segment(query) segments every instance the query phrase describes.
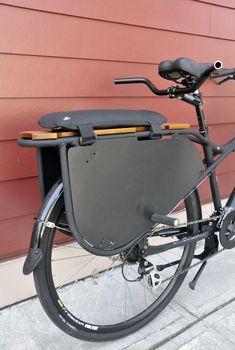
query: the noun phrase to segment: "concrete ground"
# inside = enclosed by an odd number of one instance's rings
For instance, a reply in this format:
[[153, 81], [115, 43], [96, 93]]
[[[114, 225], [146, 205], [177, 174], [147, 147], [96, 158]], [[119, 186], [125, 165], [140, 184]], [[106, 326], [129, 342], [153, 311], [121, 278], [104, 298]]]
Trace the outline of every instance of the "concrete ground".
[[72, 338], [55, 327], [45, 314], [37, 298], [32, 299], [4, 309], [0, 310], [0, 350], [67, 350], [71, 349], [92, 350], [106, 349], [117, 350], [152, 350], [157, 349], [166, 350], [217, 349], [235, 350], [235, 249], [224, 252], [210, 260], [198, 283], [195, 292], [188, 288], [188, 284], [196, 272], [196, 268], [190, 271], [183, 285], [174, 299], [162, 313], [149, 324], [137, 332], [120, 340], [103, 343], [89, 343]]

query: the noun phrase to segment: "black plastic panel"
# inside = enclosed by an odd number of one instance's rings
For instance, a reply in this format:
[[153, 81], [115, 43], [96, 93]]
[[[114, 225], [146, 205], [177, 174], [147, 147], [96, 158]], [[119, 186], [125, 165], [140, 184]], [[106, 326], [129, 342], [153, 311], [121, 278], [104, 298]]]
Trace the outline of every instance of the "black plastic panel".
[[40, 190], [42, 199], [45, 198], [46, 194], [48, 193], [50, 189], [59, 178], [61, 178], [61, 171], [59, 153], [57, 148], [55, 147], [44, 147], [42, 148], [37, 148], [38, 171], [39, 175], [40, 186]]
[[91, 146], [70, 148], [68, 152], [69, 174], [71, 187], [73, 212], [77, 228], [83, 238], [92, 246], [103, 249], [114, 249], [128, 243], [138, 235], [149, 230], [153, 224], [150, 219], [153, 213], [165, 215], [169, 213], [182, 198], [190, 191], [197, 181], [203, 166], [200, 156], [194, 145], [187, 138], [180, 137], [173, 139], [162, 139], [139, 141], [135, 138], [106, 140], [99, 140]]

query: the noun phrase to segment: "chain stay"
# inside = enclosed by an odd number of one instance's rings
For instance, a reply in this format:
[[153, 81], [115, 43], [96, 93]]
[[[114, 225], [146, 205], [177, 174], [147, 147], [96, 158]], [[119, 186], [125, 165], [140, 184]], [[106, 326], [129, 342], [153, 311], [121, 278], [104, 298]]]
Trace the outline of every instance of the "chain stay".
[[222, 248], [222, 249], [214, 253], [207, 257], [192, 265], [187, 268], [186, 268], [171, 276], [163, 280], [162, 279], [162, 283], [166, 282], [170, 280], [173, 280], [197, 266], [208, 260], [221, 253], [226, 249], [224, 248]]
[[[220, 215], [212, 216], [211, 217], [198, 220], [185, 222], [186, 223], [181, 223], [181, 224], [173, 228], [176, 229], [181, 228], [186, 226], [198, 224], [205, 222], [212, 221], [214, 221], [221, 218], [223, 216], [221, 213]], [[157, 225], [153, 228], [152, 233], [153, 233], [157, 232], [163, 229], [171, 229], [174, 227], [166, 225], [159, 226]]]

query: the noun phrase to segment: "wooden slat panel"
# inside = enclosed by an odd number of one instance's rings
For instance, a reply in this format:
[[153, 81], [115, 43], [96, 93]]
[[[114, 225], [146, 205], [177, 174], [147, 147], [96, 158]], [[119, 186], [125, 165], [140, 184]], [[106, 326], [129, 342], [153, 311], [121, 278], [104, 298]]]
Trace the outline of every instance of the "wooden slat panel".
[[211, 125], [209, 126], [210, 130], [210, 136], [214, 143], [223, 144], [228, 142], [232, 139], [235, 138], [235, 123], [231, 124], [226, 124], [216, 125]]
[[[72, 17], [53, 15], [46, 13], [3, 6], [0, 13], [0, 31], [9, 34], [0, 36], [0, 52], [64, 57], [97, 59], [123, 61], [157, 63], [165, 59], [170, 59], [184, 56], [187, 57], [192, 57], [199, 61], [206, 62], [221, 58], [228, 64], [234, 64], [233, 58], [235, 54], [235, 43], [231, 43], [230, 41], [188, 34], [144, 28], [139, 27]], [[33, 23], [35, 30], [32, 30], [32, 17]], [[207, 46], [207, 50], [203, 49]]]
[[[205, 98], [204, 111], [206, 118], [207, 122], [211, 123], [209, 124], [213, 124], [220, 123], [218, 124], [227, 123], [233, 123], [235, 120], [234, 116], [235, 106], [235, 100], [233, 97], [229, 97], [223, 96], [225, 97], [207, 97]], [[235, 86], [235, 80], [234, 83], [234, 88]], [[216, 86], [215, 89], [217, 89]], [[220, 88], [219, 86], [218, 89]]]
[[28, 249], [30, 242], [31, 235], [34, 222], [33, 218], [35, 215], [31, 213], [30, 215], [21, 217], [12, 218], [5, 220], [0, 221], [0, 260], [16, 256], [20, 254], [25, 253]]
[[[54, 139], [78, 136], [81, 136], [79, 132], [70, 130], [66, 131], [62, 131], [56, 132], [52, 130], [38, 131], [39, 130], [31, 131], [33, 130], [29, 131], [21, 131], [19, 134], [19, 138], [23, 139], [40, 140], [54, 140]], [[130, 127], [101, 129], [94, 129], [95, 136], [108, 135], [125, 134], [130, 133], [134, 133], [142, 131], [148, 131], [150, 127], [144, 126], [139, 126], [135, 127]], [[162, 126], [162, 129], [168, 129], [172, 130], [181, 129], [187, 129], [189, 128], [189, 124], [171, 124], [167, 123]]]
[[[225, 198], [229, 196], [233, 189], [235, 184], [234, 183], [235, 172], [230, 172], [218, 176], [221, 198]], [[207, 180], [200, 185], [199, 190], [201, 201], [203, 203], [207, 202], [211, 202], [212, 200], [209, 188], [209, 181]]]
[[[223, 174], [233, 172], [235, 175], [235, 154], [233, 153], [227, 157], [219, 166], [216, 171], [218, 175], [223, 176]], [[234, 187], [235, 185], [235, 180], [234, 182]]]
[[[122, 74], [125, 75], [134, 74], [135, 76], [144, 72], [148, 75], [155, 71], [151, 65], [127, 64], [123, 64], [112, 62], [50, 58], [32, 57], [28, 56], [0, 55], [0, 97], [51, 97], [104, 96], [117, 96], [121, 94], [126, 95], [125, 87], [120, 89], [113, 85], [114, 78]], [[142, 87], [135, 87], [139, 92], [146, 93], [146, 88]], [[136, 94], [131, 88], [132, 94]], [[11, 73], [9, 76], [9, 69]]]
[[1, 192], [0, 201], [0, 209], [1, 207], [0, 216], [0, 220], [21, 216], [36, 212], [38, 211], [40, 204], [40, 198], [38, 186], [38, 178], [28, 178], [26, 179], [22, 179], [4, 182], [0, 182], [0, 194]]
[[[108, 97], [119, 96], [154, 96], [144, 84], [137, 84], [134, 86], [115, 86], [113, 82], [116, 77], [144, 76], [156, 81], [156, 69], [153, 65], [141, 64], [84, 60], [78, 60], [55, 58], [46, 58], [25, 56], [5, 55], [0, 55], [0, 98], [17, 97], [78, 97], [95, 97], [104, 96]], [[221, 86], [217, 86], [214, 81], [209, 80], [205, 83], [202, 90], [206, 96], [235, 96], [235, 86], [234, 81], [229, 82]], [[157, 83], [160, 88], [167, 88], [171, 83], [163, 79], [157, 78]]]
[[[74, 16], [85, 17], [142, 26], [164, 29], [168, 30], [209, 35], [210, 13], [210, 5], [203, 4], [185, 0], [167, 0], [163, 1], [149, 0], [94, 0], [90, 1], [84, 0], [70, 0], [69, 2], [63, 1], [51, 0], [47, 2], [24, 0], [4, 0], [3, 3], [35, 9], [58, 13], [67, 14]], [[200, 27], [198, 24], [198, 18], [200, 18]]]
[[[184, 0], [168, 0], [164, 1], [148, 0], [118, 0], [110, 2], [110, 0], [93, 0], [91, 3], [86, 0], [71, 2], [60, 2], [56, 1], [44, 2], [18, 1], [10, 0], [3, 2], [19, 6], [35, 9], [81, 17], [90, 18], [133, 25], [148, 27], [173, 31], [183, 32], [235, 40], [234, 32], [232, 25], [234, 16], [234, 12], [231, 7], [235, 9], [234, 0], [229, 0], [223, 3], [219, 0], [216, 2], [211, 1], [211, 4], [217, 4], [222, 6], [213, 6], [204, 2], [200, 2]], [[200, 25], [198, 25], [198, 18], [200, 18]], [[226, 5], [231, 8], [222, 8]], [[14, 9], [15, 12], [21, 10], [19, 9]], [[14, 11], [11, 9], [12, 15]], [[143, 14], [143, 7], [144, 9], [144, 17]]]
[[[23, 0], [4, 1], [22, 7], [35, 7], [44, 11], [33, 11], [12, 6], [2, 6], [0, 13], [0, 29], [3, 34], [0, 38], [0, 140], [16, 138], [17, 132], [23, 129], [35, 129], [37, 119], [43, 114], [55, 111], [94, 108], [126, 108], [153, 109], [169, 116], [171, 122], [195, 123], [194, 109], [179, 102], [156, 98], [143, 86], [113, 86], [113, 78], [121, 76], [145, 76], [158, 82], [160, 88], [167, 87], [171, 83], [157, 77], [155, 64], [165, 59], [173, 59], [184, 56], [192, 57], [201, 62], [213, 61], [219, 57], [227, 68], [234, 65], [235, 49], [233, 19], [235, 11], [195, 1], [175, 0], [158, 1], [152, 0], [112, 0], [94, 0], [90, 2], [86, 0], [63, 2], [52, 0], [48, 2]], [[28, 245], [31, 229], [31, 214], [37, 211], [40, 204], [37, 178], [25, 178], [36, 174], [35, 159], [32, 150], [17, 148], [15, 141], [7, 142], [0, 142], [0, 181], [0, 204], [1, 208], [0, 221], [0, 257], [14, 255], [25, 250]], [[214, 126], [211, 135], [220, 143], [234, 136], [234, 101], [235, 89], [234, 81], [219, 88], [209, 81], [203, 89], [205, 95], [222, 97], [208, 99], [204, 109], [208, 114], [207, 121]], [[227, 195], [234, 185], [234, 158], [232, 154], [219, 169], [223, 194]], [[231, 5], [231, 0], [209, 1], [224, 6]], [[65, 12], [70, 16], [54, 14], [49, 12]], [[223, 16], [223, 25], [215, 26]], [[204, 35], [221, 37], [221, 39], [205, 37]], [[208, 191], [204, 189], [203, 197], [206, 198]], [[221, 126], [221, 122], [231, 124]], [[210, 11], [212, 15], [210, 27]]]
[[212, 7], [211, 18], [211, 35], [214, 37], [222, 37], [227, 38], [233, 40], [235, 40], [235, 11], [227, 8], [216, 7]]
[[0, 181], [3, 181], [15, 179], [27, 177], [33, 177], [37, 175], [36, 157], [36, 153], [34, 149], [26, 148], [19, 147], [16, 143], [16, 141], [0, 141]]
[[210, 4], [217, 5], [220, 7], [225, 6], [223, 7], [235, 8], [235, 5], [234, 0], [195, 0], [203, 3], [204, 3]]

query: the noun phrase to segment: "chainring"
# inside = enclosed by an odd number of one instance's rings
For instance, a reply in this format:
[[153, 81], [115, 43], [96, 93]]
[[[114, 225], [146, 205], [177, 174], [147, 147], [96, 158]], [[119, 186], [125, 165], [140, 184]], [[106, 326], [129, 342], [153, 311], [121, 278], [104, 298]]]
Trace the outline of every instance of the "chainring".
[[219, 232], [220, 242], [224, 249], [231, 249], [235, 247], [235, 210], [231, 210], [224, 214], [224, 216], [221, 225], [220, 234]]

